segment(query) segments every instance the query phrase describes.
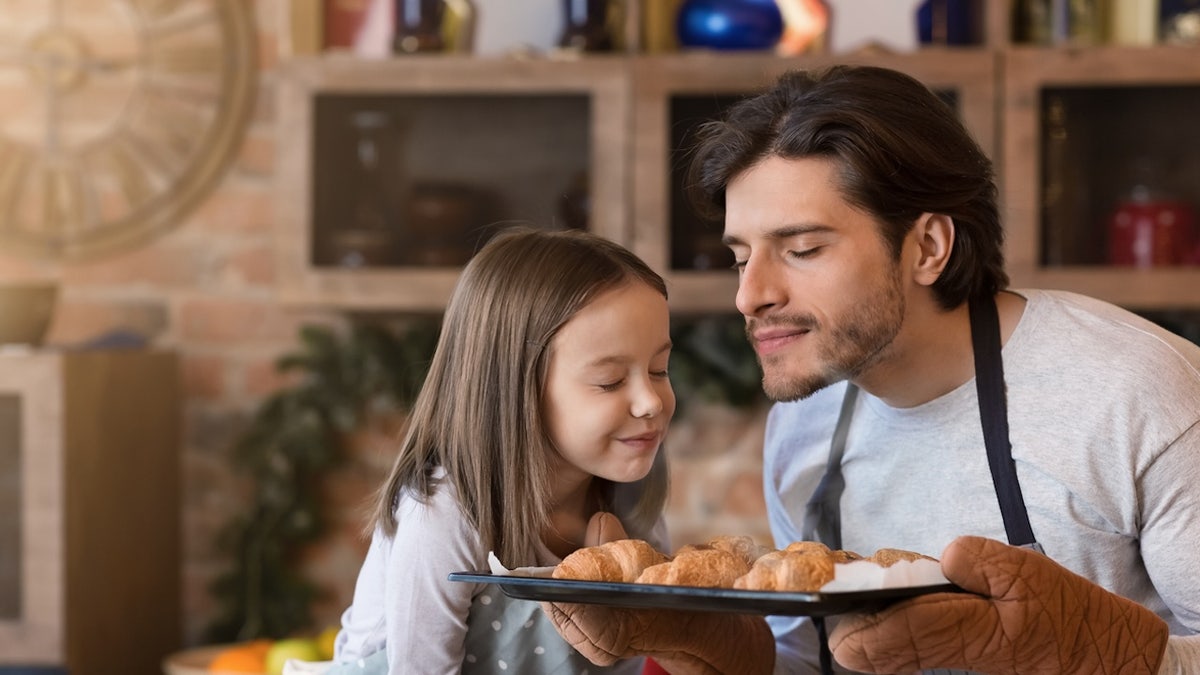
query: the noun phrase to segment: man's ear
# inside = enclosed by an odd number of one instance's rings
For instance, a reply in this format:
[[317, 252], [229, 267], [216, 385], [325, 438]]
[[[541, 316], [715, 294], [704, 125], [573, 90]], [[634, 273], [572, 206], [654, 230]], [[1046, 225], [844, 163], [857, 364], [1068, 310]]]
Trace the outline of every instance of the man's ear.
[[913, 270], [913, 279], [918, 283], [928, 286], [932, 285], [940, 276], [948, 263], [953, 246], [955, 234], [954, 221], [948, 216], [943, 214], [925, 213], [918, 217], [910, 236], [916, 244], [917, 256]]

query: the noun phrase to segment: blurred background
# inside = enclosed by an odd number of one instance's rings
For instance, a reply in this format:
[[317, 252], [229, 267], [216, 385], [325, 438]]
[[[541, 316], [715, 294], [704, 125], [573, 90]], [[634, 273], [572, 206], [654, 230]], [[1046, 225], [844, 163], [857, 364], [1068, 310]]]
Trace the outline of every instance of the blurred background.
[[1195, 223], [1200, 183], [1200, 0], [842, 0], [0, 0], [0, 673], [158, 673], [165, 658], [188, 648], [319, 633], [346, 607], [365, 548], [362, 506], [383, 478], [459, 268], [488, 237], [511, 223], [594, 230], [628, 246], [668, 277], [676, 348], [670, 371], [683, 405], [665, 446], [673, 469], [668, 519], [676, 546], [723, 534], [749, 534], [768, 544], [759, 453], [767, 408], [733, 302], [736, 281], [716, 223], [698, 218], [683, 201], [682, 169], [695, 127], [787, 70], [847, 62], [883, 65], [913, 73], [952, 104], [998, 166], [1013, 285], [1066, 288], [1124, 304], [1194, 340], [1200, 339], [1200, 246]]

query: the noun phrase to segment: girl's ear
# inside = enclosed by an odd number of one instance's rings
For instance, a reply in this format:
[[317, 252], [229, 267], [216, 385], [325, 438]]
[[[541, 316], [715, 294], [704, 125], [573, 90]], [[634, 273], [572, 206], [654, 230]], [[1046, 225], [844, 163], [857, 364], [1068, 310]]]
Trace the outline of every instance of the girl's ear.
[[913, 270], [913, 277], [916, 282], [928, 286], [932, 285], [940, 276], [948, 263], [955, 236], [954, 222], [949, 216], [942, 214], [924, 213], [918, 218], [910, 236], [914, 239], [918, 253]]

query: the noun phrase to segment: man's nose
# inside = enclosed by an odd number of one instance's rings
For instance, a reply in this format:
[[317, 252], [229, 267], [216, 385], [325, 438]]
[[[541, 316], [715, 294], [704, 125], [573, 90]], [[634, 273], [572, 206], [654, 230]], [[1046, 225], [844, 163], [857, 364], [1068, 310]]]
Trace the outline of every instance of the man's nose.
[[783, 295], [777, 277], [768, 260], [751, 257], [741, 269], [735, 304], [738, 310], [745, 316], [755, 316], [770, 308], [782, 304]]

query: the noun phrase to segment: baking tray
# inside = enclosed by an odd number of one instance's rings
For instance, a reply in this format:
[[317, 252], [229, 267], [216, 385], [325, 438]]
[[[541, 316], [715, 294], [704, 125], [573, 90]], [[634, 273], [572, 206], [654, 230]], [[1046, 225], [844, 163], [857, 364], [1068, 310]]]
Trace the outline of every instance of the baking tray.
[[814, 593], [763, 591], [666, 585], [604, 582], [501, 575], [479, 572], [457, 572], [449, 574], [450, 581], [495, 584], [509, 597], [539, 601], [594, 604], [631, 608], [653, 608], [726, 612], [767, 615], [807, 616], [826, 616], [851, 612], [870, 612], [900, 600], [930, 593], [951, 592], [966, 592], [954, 584], [901, 587], [874, 590]]

